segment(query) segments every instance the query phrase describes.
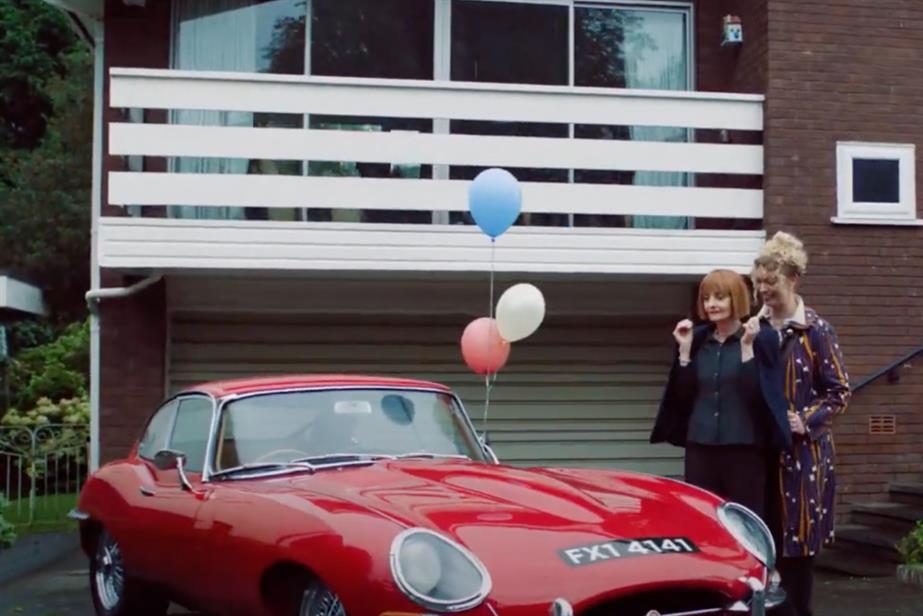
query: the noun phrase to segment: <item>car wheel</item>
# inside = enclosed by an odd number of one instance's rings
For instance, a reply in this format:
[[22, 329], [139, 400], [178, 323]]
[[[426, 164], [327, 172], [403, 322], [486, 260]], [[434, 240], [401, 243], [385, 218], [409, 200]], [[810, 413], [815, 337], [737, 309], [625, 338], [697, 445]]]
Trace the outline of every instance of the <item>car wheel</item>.
[[344, 608], [338, 596], [321, 582], [317, 581], [311, 583], [303, 593], [299, 610], [296, 616], [347, 616]]
[[165, 616], [170, 602], [161, 594], [154, 592], [145, 585], [127, 576], [119, 544], [107, 531], [102, 530], [98, 539], [95, 554], [91, 560], [90, 573], [90, 585], [94, 606], [98, 616]]

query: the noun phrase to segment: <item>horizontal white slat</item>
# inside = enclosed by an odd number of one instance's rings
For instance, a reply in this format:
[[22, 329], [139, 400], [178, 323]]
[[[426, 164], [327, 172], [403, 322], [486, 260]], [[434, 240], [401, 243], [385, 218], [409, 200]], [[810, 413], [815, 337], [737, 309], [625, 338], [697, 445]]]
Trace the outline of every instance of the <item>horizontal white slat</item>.
[[763, 146], [716, 144], [646, 142], [642, 141], [425, 134], [420, 133], [332, 130], [111, 123], [110, 128], [110, 153], [117, 155], [171, 156], [292, 160], [349, 161], [401, 164], [436, 164], [515, 167], [747, 174], [763, 174]]
[[[109, 174], [109, 203], [119, 205], [184, 205], [285, 208], [333, 208], [436, 211], [466, 211], [470, 182], [459, 180], [427, 180], [260, 175], [113, 172]], [[744, 189], [523, 182], [522, 187], [522, 211], [585, 214], [631, 214], [759, 219], [763, 213], [763, 194], [761, 190]]]
[[[361, 270], [484, 272], [491, 268], [490, 244], [478, 230], [468, 226], [390, 225], [311, 223], [290, 226], [274, 239], [273, 231], [279, 224], [223, 223], [216, 221], [181, 221], [102, 217], [100, 227], [100, 262], [103, 267], [250, 271], [267, 270]], [[705, 231], [667, 231], [626, 229], [556, 228], [533, 229], [516, 227], [498, 240], [493, 265], [497, 272], [644, 273], [703, 274], [718, 266], [748, 272], [763, 237], [763, 232]], [[179, 240], [171, 235], [181, 227], [196, 229]], [[250, 235], [255, 227], [263, 230], [259, 236]], [[298, 231], [293, 240], [290, 230]]]
[[427, 118], [651, 126], [669, 126], [712, 129], [763, 130], [762, 96], [746, 95], [566, 87], [312, 77], [237, 73], [188, 72], [144, 69], [111, 69], [110, 106], [125, 108], [195, 109], [304, 114], [371, 115], [382, 117]]

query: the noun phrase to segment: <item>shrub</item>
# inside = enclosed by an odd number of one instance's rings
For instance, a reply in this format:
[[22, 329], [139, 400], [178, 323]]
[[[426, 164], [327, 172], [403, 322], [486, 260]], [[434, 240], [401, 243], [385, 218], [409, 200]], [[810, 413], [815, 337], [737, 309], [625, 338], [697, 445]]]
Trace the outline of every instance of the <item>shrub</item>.
[[915, 564], [919, 565], [923, 564], [923, 521], [918, 521], [915, 529], [902, 539], [897, 545], [898, 550], [902, 555], [906, 564]]
[[10, 547], [16, 539], [16, 535], [13, 525], [6, 520], [3, 515], [3, 511], [9, 504], [4, 497], [0, 494], [0, 549]]
[[11, 406], [21, 409], [35, 409], [41, 399], [56, 400], [86, 397], [89, 366], [89, 333], [88, 322], [70, 324], [54, 341], [42, 345], [21, 350], [11, 361], [10, 372]]

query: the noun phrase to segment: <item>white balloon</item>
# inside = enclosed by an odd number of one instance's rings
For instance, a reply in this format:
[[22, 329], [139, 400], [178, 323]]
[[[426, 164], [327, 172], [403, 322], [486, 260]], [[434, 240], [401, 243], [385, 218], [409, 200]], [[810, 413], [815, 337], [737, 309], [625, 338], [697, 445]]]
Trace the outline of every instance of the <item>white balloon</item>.
[[499, 299], [496, 312], [496, 319], [499, 331], [502, 337], [509, 342], [514, 342], [525, 338], [535, 332], [541, 324], [545, 315], [545, 300], [540, 290], [532, 284], [521, 283], [508, 288]]

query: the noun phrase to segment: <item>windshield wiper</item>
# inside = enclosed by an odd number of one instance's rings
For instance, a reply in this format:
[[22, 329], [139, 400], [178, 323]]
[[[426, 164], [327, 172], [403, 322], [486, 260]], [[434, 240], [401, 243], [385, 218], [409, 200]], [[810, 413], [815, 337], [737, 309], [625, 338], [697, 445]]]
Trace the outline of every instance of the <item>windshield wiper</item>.
[[289, 470], [304, 470], [314, 472], [317, 468], [306, 461], [294, 461], [290, 462], [276, 462], [250, 463], [228, 468], [211, 474], [212, 477], [221, 477], [245, 472], [274, 469]]
[[354, 462], [371, 463], [379, 460], [388, 459], [395, 459], [395, 456], [384, 454], [344, 453], [330, 453], [326, 454], [302, 457], [291, 461], [291, 463], [305, 463], [313, 465], [335, 465], [339, 463], [356, 463]]
[[407, 453], [390, 456], [394, 459], [421, 458], [444, 459], [452, 459], [471, 460], [470, 456], [462, 454], [444, 454], [425, 452], [411, 452]]

